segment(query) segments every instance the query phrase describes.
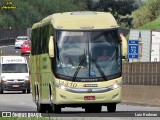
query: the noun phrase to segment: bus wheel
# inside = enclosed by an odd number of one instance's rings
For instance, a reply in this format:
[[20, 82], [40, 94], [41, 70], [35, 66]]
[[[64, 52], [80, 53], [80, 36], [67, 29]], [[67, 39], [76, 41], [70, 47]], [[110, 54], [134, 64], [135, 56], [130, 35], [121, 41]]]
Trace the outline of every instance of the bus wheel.
[[48, 113], [53, 113], [52, 107], [53, 106], [49, 104], [48, 103], [47, 108]]
[[52, 109], [54, 113], [61, 113], [61, 107], [55, 104], [52, 104]]
[[102, 108], [101, 106], [97, 106], [91, 107], [93, 106], [89, 106], [85, 107], [85, 112], [90, 113], [100, 113]]
[[107, 107], [108, 112], [115, 112], [116, 110], [116, 103], [110, 103], [112, 104], [108, 104]]
[[46, 113], [46, 108], [47, 108], [46, 104], [42, 104], [38, 103], [37, 106], [37, 111], [41, 113]]

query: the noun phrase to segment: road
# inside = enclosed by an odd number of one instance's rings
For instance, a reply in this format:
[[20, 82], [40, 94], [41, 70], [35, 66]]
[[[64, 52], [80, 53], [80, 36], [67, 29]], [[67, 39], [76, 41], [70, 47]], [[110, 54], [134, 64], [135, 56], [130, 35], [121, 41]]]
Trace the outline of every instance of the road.
[[[58, 117], [108, 117], [113, 117], [117, 116], [118, 117], [117, 120], [120, 117], [133, 117], [138, 118], [134, 115], [142, 112], [139, 111], [143, 111], [144, 114], [144, 110], [146, 114], [151, 113], [156, 114], [159, 116], [160, 116], [160, 112], [155, 112], [156, 111], [160, 111], [160, 108], [158, 107], [154, 107], [144, 106], [134, 105], [118, 104], [117, 107], [117, 112], [115, 113], [108, 113], [106, 107], [102, 107], [102, 113], [85, 113], [84, 109], [80, 108], [62, 108], [62, 113], [60, 114], [51, 114], [51, 116]], [[0, 94], [0, 111], [9, 111], [30, 112], [36, 112], [36, 106], [34, 102], [33, 103], [31, 94], [24, 94], [20, 91], [18, 92], [10, 91], [5, 91], [5, 93], [4, 94]], [[46, 115], [45, 113], [45, 116], [48, 116], [48, 114]], [[154, 112], [150, 112], [153, 111], [155, 111]]]
[[20, 55], [20, 49], [16, 49], [15, 50], [14, 45], [11, 45], [7, 46], [0, 46], [0, 52], [7, 54], [14, 55]]
[[[106, 107], [102, 107], [102, 112], [100, 113], [85, 113], [83, 108], [63, 108], [61, 114], [51, 114], [51, 116], [56, 117], [62, 117], [66, 118], [71, 117], [88, 117], [84, 119], [96, 119], [113, 120], [111, 119], [117, 120], [121, 119], [123, 120], [125, 119], [130, 120], [128, 119], [136, 120], [140, 118], [137, 116], [140, 115], [142, 113], [146, 113], [146, 114], [150, 113], [155, 115], [160, 116], [160, 109], [159, 107], [155, 107], [136, 105], [118, 104], [117, 107], [117, 112], [115, 113], [108, 113]], [[36, 106], [32, 100], [32, 98], [31, 94], [24, 94], [21, 92], [7, 91], [6, 90], [4, 94], [0, 94], [0, 111], [13, 111], [26, 112], [24, 111], [32, 112], [36, 111]], [[0, 51], [2, 50], [3, 53], [10, 54], [15, 54], [20, 55], [20, 50], [15, 50], [13, 45], [11, 46], [6, 47], [4, 46], [0, 46]], [[151, 117], [148, 118], [144, 117], [140, 119], [145, 119], [143, 120], [149, 119], [147, 120], [151, 119]], [[156, 120], [160, 119], [160, 118], [156, 117], [152, 117]], [[47, 115], [48, 117], [48, 114]], [[123, 118], [124, 117], [126, 118]]]

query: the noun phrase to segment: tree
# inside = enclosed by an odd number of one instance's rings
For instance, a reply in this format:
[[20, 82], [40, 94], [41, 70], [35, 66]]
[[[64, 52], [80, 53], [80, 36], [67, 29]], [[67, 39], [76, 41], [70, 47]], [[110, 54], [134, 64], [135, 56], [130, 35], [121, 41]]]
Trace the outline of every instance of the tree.
[[[133, 26], [131, 24], [132, 20], [131, 16], [129, 16], [132, 12], [133, 11], [138, 8], [137, 7], [135, 4], [134, 6], [135, 0], [101, 0], [94, 2], [96, 1], [86, 0], [87, 2], [88, 9], [96, 11], [98, 11], [111, 12], [116, 19], [120, 25], [125, 23], [126, 24], [125, 27], [129, 27]], [[124, 17], [125, 15], [125, 19]]]
[[156, 19], [160, 14], [160, 1], [158, 0], [149, 0], [147, 1], [137, 10], [132, 13], [133, 19], [133, 23], [134, 27], [139, 27], [143, 25]]
[[41, 20], [45, 17], [52, 14], [62, 12], [68, 12], [72, 11], [85, 10], [86, 4], [85, 6], [85, 1], [75, 0], [16, 0], [12, 3], [18, 8], [11, 10], [4, 10], [2, 9], [0, 13], [0, 28], [12, 27], [16, 27], [16, 28], [20, 27], [23, 28], [32, 27], [32, 26], [35, 22], [39, 22]]

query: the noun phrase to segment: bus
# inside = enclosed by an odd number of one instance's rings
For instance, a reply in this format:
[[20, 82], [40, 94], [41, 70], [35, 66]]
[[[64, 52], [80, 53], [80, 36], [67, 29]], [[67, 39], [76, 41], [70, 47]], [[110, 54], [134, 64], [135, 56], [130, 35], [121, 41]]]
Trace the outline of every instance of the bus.
[[[30, 63], [32, 90], [32, 97], [37, 106], [37, 112], [49, 112], [60, 113], [62, 108], [69, 107], [82, 107], [87, 112], [102, 112], [102, 106], [106, 106], [106, 111], [111, 112], [115, 112], [117, 103], [120, 103], [122, 98], [122, 60], [123, 56], [126, 56], [126, 45], [125, 38], [120, 36], [119, 27], [115, 19], [111, 13], [105, 12], [98, 12], [86, 11], [80, 12], [72, 12], [56, 13], [49, 16], [40, 21], [32, 26], [31, 39], [31, 46]], [[102, 55], [101, 51], [105, 51], [106, 57], [100, 57], [101, 59], [97, 58]], [[123, 45], [125, 49], [122, 48]]]

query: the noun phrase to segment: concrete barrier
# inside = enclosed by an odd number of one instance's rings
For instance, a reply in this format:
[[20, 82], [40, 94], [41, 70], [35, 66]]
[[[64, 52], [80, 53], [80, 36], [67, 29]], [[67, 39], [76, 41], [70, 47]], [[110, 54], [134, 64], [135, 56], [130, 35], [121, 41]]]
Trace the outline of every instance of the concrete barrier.
[[4, 40], [0, 40], [0, 46], [3, 45], [14, 45], [15, 43], [15, 39], [6, 39]]
[[122, 102], [125, 103], [134, 103], [147, 105], [160, 106], [160, 87], [158, 86], [153, 86], [137, 85], [123, 85], [122, 92]]

